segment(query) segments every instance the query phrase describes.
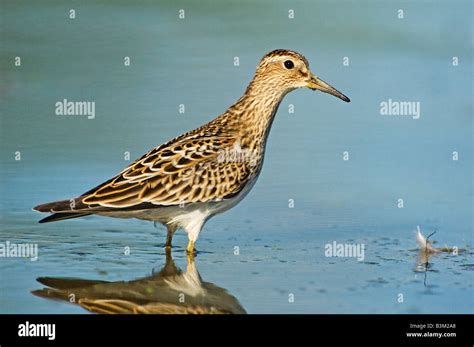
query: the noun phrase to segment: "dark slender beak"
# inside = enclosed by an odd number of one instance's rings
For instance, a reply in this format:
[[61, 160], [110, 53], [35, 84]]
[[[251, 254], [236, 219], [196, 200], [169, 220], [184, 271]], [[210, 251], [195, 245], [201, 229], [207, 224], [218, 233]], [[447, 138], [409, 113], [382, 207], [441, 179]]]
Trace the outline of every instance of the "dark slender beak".
[[350, 102], [350, 99], [346, 96], [330, 85], [313, 74], [311, 74], [310, 80], [307, 85], [307, 87], [313, 90], [319, 90], [323, 92], [328, 93], [332, 95], [337, 97], [346, 102]]

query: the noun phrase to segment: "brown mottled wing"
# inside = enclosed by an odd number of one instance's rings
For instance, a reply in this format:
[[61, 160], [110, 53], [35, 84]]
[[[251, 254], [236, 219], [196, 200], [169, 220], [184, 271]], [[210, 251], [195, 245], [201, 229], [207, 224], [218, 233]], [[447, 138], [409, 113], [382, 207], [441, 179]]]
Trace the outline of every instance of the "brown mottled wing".
[[79, 299], [78, 304], [82, 307], [91, 312], [102, 314], [230, 314], [233, 312], [213, 306], [208, 307], [203, 305], [184, 305], [162, 302], [154, 302], [141, 305], [130, 301], [118, 299], [86, 299]]
[[235, 138], [214, 135], [210, 136], [200, 135], [175, 139], [169, 143], [158, 147], [148, 153], [125, 169], [115, 177], [90, 191], [80, 197], [81, 203], [94, 207], [100, 206], [118, 208], [126, 208], [145, 203], [165, 206], [176, 205], [183, 203], [218, 201], [236, 194], [243, 188], [252, 174], [253, 167], [250, 162], [240, 161], [230, 162], [222, 159], [222, 152], [234, 146]]

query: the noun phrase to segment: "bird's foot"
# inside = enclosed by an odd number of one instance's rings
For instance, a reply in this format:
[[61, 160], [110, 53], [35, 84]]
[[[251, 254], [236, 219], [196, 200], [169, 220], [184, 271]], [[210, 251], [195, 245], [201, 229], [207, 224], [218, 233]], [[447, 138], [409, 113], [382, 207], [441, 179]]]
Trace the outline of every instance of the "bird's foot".
[[187, 246], [186, 251], [187, 255], [190, 256], [194, 257], [197, 253], [197, 252], [194, 246], [195, 245], [194, 241], [192, 241], [190, 240]]
[[186, 252], [187, 263], [188, 265], [194, 263], [195, 259], [195, 253], [190, 253]]

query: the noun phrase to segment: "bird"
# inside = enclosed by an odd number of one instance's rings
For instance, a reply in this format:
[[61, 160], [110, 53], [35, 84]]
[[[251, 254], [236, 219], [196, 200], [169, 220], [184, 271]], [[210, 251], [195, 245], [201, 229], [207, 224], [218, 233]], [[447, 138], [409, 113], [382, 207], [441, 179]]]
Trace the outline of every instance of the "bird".
[[43, 223], [93, 215], [121, 218], [135, 218], [163, 224], [167, 229], [165, 248], [171, 248], [173, 235], [180, 227], [189, 235], [186, 250], [189, 254], [196, 254], [195, 244], [204, 225], [210, 218], [226, 211], [238, 204], [253, 187], [262, 169], [267, 139], [281, 100], [290, 92], [300, 88], [307, 88], [330, 94], [346, 102], [350, 102], [349, 98], [311, 72], [308, 61], [301, 53], [286, 49], [276, 49], [264, 55], [258, 64], [254, 75], [242, 96], [222, 114], [209, 122], [152, 149], [111, 178], [103, 183], [75, 198], [37, 205], [34, 210], [52, 214], [38, 222]]
[[[165, 250], [166, 264], [158, 271], [149, 276], [128, 281], [117, 281], [113, 282], [87, 279], [71, 278], [39, 277], [36, 281], [48, 287], [32, 291], [32, 295], [50, 299], [71, 302], [91, 312], [105, 314], [245, 314], [246, 312], [237, 299], [225, 289], [212, 283], [203, 281], [199, 273], [194, 257], [187, 257], [187, 266], [186, 271], [182, 271], [176, 266], [169, 248]], [[73, 301], [71, 301], [71, 295], [75, 296]]]

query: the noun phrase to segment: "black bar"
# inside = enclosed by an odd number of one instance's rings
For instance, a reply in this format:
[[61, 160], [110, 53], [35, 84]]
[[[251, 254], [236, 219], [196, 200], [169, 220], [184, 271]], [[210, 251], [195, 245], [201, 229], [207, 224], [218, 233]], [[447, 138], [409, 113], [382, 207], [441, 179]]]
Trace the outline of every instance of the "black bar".
[[[66, 345], [96, 345], [103, 344], [109, 346], [127, 344], [134, 347], [141, 341], [148, 341], [152, 345], [161, 345], [167, 340], [180, 344], [188, 342], [193, 343], [211, 341], [221, 341], [222, 345], [232, 343], [252, 344], [259, 339], [268, 343], [273, 341], [281, 343], [286, 338], [294, 342], [301, 341], [313, 341], [312, 345], [325, 346], [331, 344], [338, 345], [342, 343], [377, 343], [381, 346], [390, 345], [459, 345], [473, 346], [473, 315], [247, 315], [222, 316], [201, 315], [197, 316], [165, 315], [0, 315], [0, 347], [28, 345], [59, 346]], [[19, 325], [27, 322], [38, 324], [55, 324], [55, 340], [50, 340], [46, 337], [19, 337]], [[423, 336], [407, 336], [407, 333], [421, 333]], [[455, 336], [445, 336], [454, 332]], [[445, 334], [439, 337], [432, 334]]]

